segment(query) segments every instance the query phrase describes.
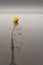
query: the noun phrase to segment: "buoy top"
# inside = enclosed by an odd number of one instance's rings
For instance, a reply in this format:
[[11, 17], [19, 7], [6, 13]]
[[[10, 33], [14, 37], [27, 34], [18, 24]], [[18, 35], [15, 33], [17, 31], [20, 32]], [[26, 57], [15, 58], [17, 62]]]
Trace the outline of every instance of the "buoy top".
[[13, 19], [14, 22], [17, 22], [19, 19], [16, 15]]

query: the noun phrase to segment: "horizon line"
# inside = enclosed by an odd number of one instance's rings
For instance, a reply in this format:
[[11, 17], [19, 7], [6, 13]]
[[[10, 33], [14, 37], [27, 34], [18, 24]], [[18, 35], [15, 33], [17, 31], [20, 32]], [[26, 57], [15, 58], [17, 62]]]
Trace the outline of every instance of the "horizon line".
[[33, 13], [39, 14], [43, 14], [43, 12], [39, 11], [25, 11], [27, 12], [21, 11], [16, 12], [18, 11], [0, 11], [0, 14], [5, 14], [3, 13], [9, 14], [13, 14], [13, 13], [17, 14], [15, 13], [20, 14], [30, 14], [28, 13], [33, 14], [31, 13], [35, 14]]

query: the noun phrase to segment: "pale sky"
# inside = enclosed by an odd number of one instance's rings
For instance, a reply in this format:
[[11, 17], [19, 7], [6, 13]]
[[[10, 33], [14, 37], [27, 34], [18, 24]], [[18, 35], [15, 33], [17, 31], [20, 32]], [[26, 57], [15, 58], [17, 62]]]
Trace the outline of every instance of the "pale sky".
[[12, 11], [10, 12], [18, 11], [16, 12], [20, 11], [18, 12], [22, 11], [25, 12], [23, 11], [29, 12], [33, 12], [31, 11], [35, 12], [40, 11], [38, 12], [43, 12], [43, 0], [0, 0], [0, 10], [1, 12]]

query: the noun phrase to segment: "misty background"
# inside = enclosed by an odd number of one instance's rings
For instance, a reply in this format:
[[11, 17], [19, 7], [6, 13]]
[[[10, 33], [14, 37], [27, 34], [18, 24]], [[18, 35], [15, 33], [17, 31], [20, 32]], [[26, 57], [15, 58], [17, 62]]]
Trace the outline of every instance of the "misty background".
[[[14, 37], [14, 44], [15, 46], [19, 46], [21, 48], [19, 49], [15, 48], [15, 60], [16, 64], [21, 65], [43, 65], [43, 0], [0, 0], [0, 65], [9, 65], [11, 61], [11, 47], [10, 49], [11, 45], [11, 35], [13, 27], [13, 18], [14, 16], [18, 16], [19, 18], [19, 26], [15, 28]], [[18, 34], [21, 33], [21, 35]]]

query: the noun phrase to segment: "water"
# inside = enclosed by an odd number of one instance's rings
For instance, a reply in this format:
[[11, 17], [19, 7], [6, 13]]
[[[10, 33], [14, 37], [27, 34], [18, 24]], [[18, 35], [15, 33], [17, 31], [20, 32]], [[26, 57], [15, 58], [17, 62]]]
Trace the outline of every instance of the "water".
[[[20, 26], [16, 27], [14, 35], [14, 39], [15, 41], [14, 42], [15, 46], [19, 46], [20, 48], [20, 52], [19, 50], [15, 48], [15, 62], [19, 65], [43, 65], [43, 14], [36, 14], [38, 13], [34, 14], [36, 13], [31, 14], [33, 13], [27, 14], [17, 14], [13, 13], [15, 14], [11, 14], [3, 13], [5, 14], [0, 14], [0, 65], [9, 65], [11, 60], [11, 48], [10, 50], [11, 44], [11, 34], [13, 27], [13, 18], [14, 16], [18, 16], [19, 18], [19, 25]], [[17, 35], [20, 33], [21, 33], [21, 35]], [[20, 29], [20, 30], [17, 29], [21, 28]], [[15, 35], [16, 33], [16, 37]]]

